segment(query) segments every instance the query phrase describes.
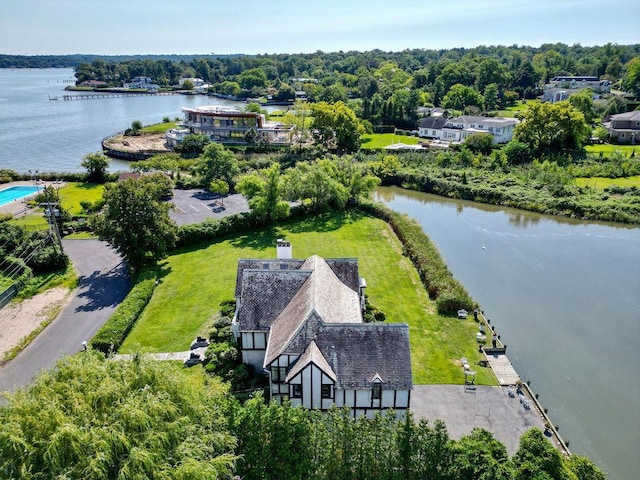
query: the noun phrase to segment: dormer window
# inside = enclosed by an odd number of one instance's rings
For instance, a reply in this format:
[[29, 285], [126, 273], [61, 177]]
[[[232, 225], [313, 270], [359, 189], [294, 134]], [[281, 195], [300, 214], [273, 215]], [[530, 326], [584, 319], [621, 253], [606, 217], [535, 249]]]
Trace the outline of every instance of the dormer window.
[[377, 382], [372, 385], [372, 399], [376, 400], [380, 400], [382, 396], [382, 384]]

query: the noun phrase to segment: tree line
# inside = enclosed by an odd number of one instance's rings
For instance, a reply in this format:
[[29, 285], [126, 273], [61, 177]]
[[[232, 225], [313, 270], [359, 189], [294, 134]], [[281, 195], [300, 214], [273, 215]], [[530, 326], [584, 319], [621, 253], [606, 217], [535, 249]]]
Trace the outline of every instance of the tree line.
[[510, 457], [504, 445], [485, 430], [476, 429], [457, 441], [451, 438], [441, 421], [414, 420], [410, 414], [400, 421], [393, 415], [354, 419], [348, 411], [335, 409], [323, 414], [285, 405], [267, 404], [259, 394], [243, 404], [229, 395], [226, 384], [197, 372], [187, 371], [173, 362], [147, 361], [136, 355], [132, 361], [113, 361], [94, 351], [88, 351], [61, 360], [53, 371], [42, 373], [32, 385], [8, 396], [7, 404], [0, 406], [0, 476], [9, 479], [35, 479], [55, 478], [78, 479], [229, 479], [236, 475], [247, 480], [304, 479], [309, 478], [339, 480], [364, 479], [407, 480], [428, 478], [436, 480], [485, 479], [511, 480], [540, 479], [567, 480], [603, 480], [606, 475], [587, 458], [575, 455], [566, 457], [556, 450], [540, 430], [533, 428], [522, 435], [517, 453]]
[[199, 77], [209, 84], [211, 92], [241, 98], [267, 97], [282, 101], [294, 101], [297, 91], [304, 91], [309, 101], [333, 103], [340, 101], [347, 103], [363, 119], [374, 125], [391, 125], [405, 129], [415, 128], [417, 121], [416, 108], [422, 105], [440, 105], [458, 110], [468, 108], [470, 113], [500, 109], [517, 99], [533, 98], [541, 93], [541, 87], [553, 77], [559, 75], [587, 75], [622, 83], [618, 84], [636, 95], [640, 94], [636, 63], [631, 62], [640, 55], [640, 45], [607, 45], [594, 47], [570, 46], [558, 43], [538, 47], [510, 46], [483, 46], [470, 49], [459, 48], [444, 50], [413, 49], [400, 52], [381, 51], [290, 54], [202, 57], [187, 60], [151, 59], [134, 59], [117, 62], [100, 58], [74, 66], [78, 82], [91, 79], [104, 81], [116, 87], [134, 76], [147, 76], [162, 87], [177, 85], [181, 78]]

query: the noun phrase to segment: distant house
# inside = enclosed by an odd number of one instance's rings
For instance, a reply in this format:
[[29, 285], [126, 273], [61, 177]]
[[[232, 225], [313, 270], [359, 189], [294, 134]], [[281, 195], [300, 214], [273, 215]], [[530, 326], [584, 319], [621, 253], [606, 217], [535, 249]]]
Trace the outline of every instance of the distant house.
[[231, 328], [241, 348], [243, 362], [268, 375], [271, 398], [280, 403], [287, 397], [292, 404], [325, 411], [333, 405], [350, 407], [354, 415], [373, 416], [377, 412], [393, 408], [400, 417], [409, 409], [412, 380], [408, 326], [404, 324], [363, 323], [364, 293], [366, 283], [360, 278], [357, 259], [324, 259], [315, 255], [305, 259], [292, 259], [290, 243], [279, 240], [277, 259], [241, 259], [238, 263], [236, 290], [236, 310]]
[[447, 121], [447, 118], [442, 116], [429, 116], [431, 117], [426, 117], [420, 122], [418, 130], [418, 136], [424, 138], [440, 139], [442, 136], [442, 130], [445, 125]]
[[97, 80], [86, 80], [84, 81], [79, 83], [79, 86], [88, 87], [99, 88], [106, 87], [108, 84], [106, 82]]
[[610, 92], [611, 86], [611, 82], [607, 80], [601, 80], [597, 77], [587, 76], [556, 76], [545, 85], [542, 96], [538, 97], [544, 102], [548, 102], [553, 103], [565, 100], [570, 96], [586, 88], [592, 89], [594, 93], [594, 99], [600, 98], [600, 94]]
[[630, 112], [614, 115], [610, 117], [609, 121], [603, 124], [609, 134], [616, 143], [621, 143], [636, 144], [640, 143], [640, 111], [633, 111]]
[[260, 143], [280, 145], [289, 145], [291, 141], [291, 134], [293, 126], [275, 122], [268, 122], [264, 114], [253, 112], [244, 112], [228, 106], [213, 105], [191, 108], [183, 107], [184, 117], [182, 124], [184, 128], [180, 129], [173, 129], [166, 133], [165, 137], [169, 147], [174, 147], [180, 143], [186, 134], [203, 134], [209, 136], [212, 141], [224, 143]]
[[124, 88], [133, 89], [145, 89], [149, 91], [156, 91], [159, 89], [159, 85], [153, 83], [151, 78], [147, 77], [137, 76], [132, 79], [128, 82], [124, 83]]
[[470, 135], [476, 133], [485, 133], [493, 135], [493, 142], [497, 144], [508, 143], [512, 138], [517, 122], [516, 118], [488, 117], [464, 115], [457, 117], [450, 118], [440, 117], [428, 117], [423, 119], [419, 125], [418, 134], [421, 137], [441, 140], [453, 143], [458, 143], [462, 142]]

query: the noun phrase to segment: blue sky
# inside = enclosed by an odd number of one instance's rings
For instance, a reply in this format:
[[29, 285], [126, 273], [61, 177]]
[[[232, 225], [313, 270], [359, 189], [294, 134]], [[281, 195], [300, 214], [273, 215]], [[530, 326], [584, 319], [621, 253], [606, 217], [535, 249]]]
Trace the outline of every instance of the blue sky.
[[487, 45], [538, 45], [558, 42], [588, 46], [610, 43], [627, 44], [640, 43], [640, 11], [637, 0], [619, 0], [615, 2], [584, 0], [406, 0], [402, 1], [360, 0], [188, 0], [0, 0], [0, 53], [33, 55], [82, 53], [101, 54], [123, 54], [298, 53], [380, 49], [387, 51], [397, 51], [409, 48], [435, 49]]

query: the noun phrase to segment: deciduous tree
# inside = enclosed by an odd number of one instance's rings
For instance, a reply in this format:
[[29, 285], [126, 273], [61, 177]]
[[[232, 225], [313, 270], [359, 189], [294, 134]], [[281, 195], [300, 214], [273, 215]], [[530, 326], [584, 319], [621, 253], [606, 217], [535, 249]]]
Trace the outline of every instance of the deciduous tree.
[[458, 84], [452, 86], [448, 93], [444, 97], [442, 101], [442, 107], [444, 108], [458, 110], [464, 110], [465, 107], [474, 106], [480, 109], [484, 108], [484, 99], [480, 93], [470, 87]]
[[590, 129], [585, 120], [584, 115], [573, 107], [567, 101], [555, 103], [532, 103], [523, 115], [523, 122], [516, 126], [514, 137], [517, 140], [526, 144], [534, 151], [540, 151], [549, 150], [558, 151], [567, 149], [572, 150], [580, 149], [589, 137]]
[[234, 178], [240, 171], [237, 159], [234, 154], [219, 143], [210, 143], [204, 149], [203, 153], [195, 167], [195, 172], [201, 179], [202, 184], [207, 186], [214, 180], [218, 179], [223, 180], [230, 186], [234, 185]]
[[138, 180], [131, 178], [114, 184], [107, 184], [103, 196], [105, 203], [103, 209], [94, 220], [94, 226], [100, 238], [108, 242], [126, 261], [130, 269], [137, 272], [144, 266], [164, 258], [176, 240], [176, 226], [169, 216], [170, 205], [159, 200], [165, 190], [165, 186], [157, 187], [153, 185], [153, 180]]
[[82, 167], [87, 169], [87, 182], [94, 183], [102, 183], [105, 181], [106, 173], [109, 163], [109, 159], [102, 153], [93, 153], [85, 156], [81, 164]]
[[325, 102], [310, 105], [313, 117], [311, 128], [315, 139], [329, 150], [334, 151], [340, 154], [345, 153], [353, 153], [359, 149], [361, 142], [360, 137], [364, 132], [364, 128], [353, 111], [342, 102], [338, 102], [334, 104], [329, 104]]
[[238, 191], [248, 198], [250, 207], [255, 214], [272, 222], [279, 219], [288, 217], [290, 211], [289, 204], [283, 200], [284, 185], [281, 177], [279, 164], [275, 163], [268, 168], [259, 171], [259, 172], [241, 177], [236, 187]]

